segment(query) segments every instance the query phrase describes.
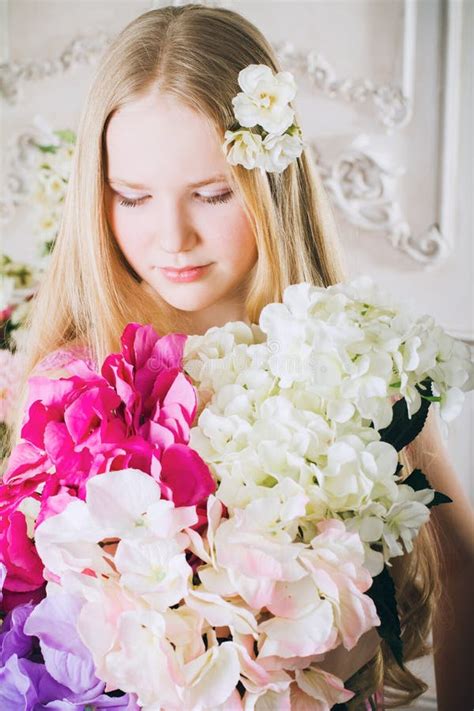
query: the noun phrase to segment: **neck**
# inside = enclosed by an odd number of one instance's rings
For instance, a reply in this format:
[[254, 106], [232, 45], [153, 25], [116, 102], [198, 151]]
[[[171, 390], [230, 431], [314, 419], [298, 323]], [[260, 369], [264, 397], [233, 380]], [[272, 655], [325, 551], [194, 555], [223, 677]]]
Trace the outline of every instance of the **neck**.
[[250, 321], [247, 316], [244, 306], [240, 303], [232, 304], [224, 303], [220, 303], [198, 312], [193, 312], [190, 316], [190, 325], [187, 330], [189, 335], [202, 335], [210, 328], [214, 326], [220, 327], [231, 321], [242, 321], [250, 325]]
[[241, 321], [249, 325], [251, 324], [247, 314], [245, 305], [247, 296], [254, 274], [254, 268], [248, 275], [246, 279], [242, 282], [230, 293], [224, 299], [220, 300], [204, 309], [194, 312], [188, 312], [188, 327], [185, 331], [190, 335], [203, 335], [210, 327], [222, 327], [228, 322]]

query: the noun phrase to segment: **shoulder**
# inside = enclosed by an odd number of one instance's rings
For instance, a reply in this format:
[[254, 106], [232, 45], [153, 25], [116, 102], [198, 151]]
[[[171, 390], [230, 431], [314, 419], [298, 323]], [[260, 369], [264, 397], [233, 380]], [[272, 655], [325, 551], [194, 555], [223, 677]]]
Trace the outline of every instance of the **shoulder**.
[[430, 408], [426, 424], [421, 433], [408, 448], [410, 460], [413, 468], [419, 468], [424, 472], [433, 488], [447, 495], [452, 499], [452, 503], [435, 506], [432, 510], [432, 521], [437, 530], [441, 548], [446, 549], [447, 556], [443, 556], [445, 561], [460, 565], [472, 564], [474, 557], [474, 519], [471, 505], [468, 497], [453, 465], [448, 448], [443, 439], [438, 420], [438, 416], [434, 408]]
[[12, 442], [19, 442], [21, 429], [28, 416], [29, 408], [34, 400], [37, 399], [38, 385], [36, 378], [40, 380], [45, 378], [53, 380], [71, 377], [74, 373], [67, 368], [75, 361], [82, 360], [93, 370], [97, 371], [97, 365], [94, 360], [91, 348], [76, 342], [71, 342], [49, 353], [44, 357], [29, 371], [22, 370], [18, 390], [16, 394], [16, 404], [14, 409]]
[[[412, 465], [426, 471], [431, 484], [440, 491], [442, 487], [449, 488], [457, 483], [458, 479], [450, 457], [447, 443], [443, 437], [438, 413], [434, 407], [430, 407], [425, 425], [419, 435], [408, 445], [407, 449]], [[449, 494], [449, 490], [443, 493]]]

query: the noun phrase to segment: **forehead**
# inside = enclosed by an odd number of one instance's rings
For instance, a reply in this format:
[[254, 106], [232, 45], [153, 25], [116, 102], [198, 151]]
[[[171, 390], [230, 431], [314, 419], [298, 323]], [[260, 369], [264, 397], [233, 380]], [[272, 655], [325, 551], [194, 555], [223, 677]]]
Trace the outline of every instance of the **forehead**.
[[222, 149], [222, 145], [212, 127], [205, 117], [170, 96], [154, 94], [132, 102], [114, 113], [110, 120], [106, 131], [107, 175], [146, 185], [177, 184], [205, 178], [207, 174], [222, 173], [230, 177], [229, 165]]

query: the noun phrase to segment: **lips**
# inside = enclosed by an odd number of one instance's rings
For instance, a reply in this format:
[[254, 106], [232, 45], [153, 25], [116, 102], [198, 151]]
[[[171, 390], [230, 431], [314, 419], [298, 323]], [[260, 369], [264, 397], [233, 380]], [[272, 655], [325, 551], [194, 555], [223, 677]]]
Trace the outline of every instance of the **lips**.
[[209, 265], [194, 265], [182, 268], [166, 267], [162, 267], [162, 269], [167, 270], [165, 271], [179, 273], [186, 272], [203, 267]]
[[160, 268], [160, 270], [167, 279], [175, 283], [182, 283], [194, 281], [207, 274], [212, 262], [210, 264], [194, 267], [180, 269], [180, 270], [164, 268]]

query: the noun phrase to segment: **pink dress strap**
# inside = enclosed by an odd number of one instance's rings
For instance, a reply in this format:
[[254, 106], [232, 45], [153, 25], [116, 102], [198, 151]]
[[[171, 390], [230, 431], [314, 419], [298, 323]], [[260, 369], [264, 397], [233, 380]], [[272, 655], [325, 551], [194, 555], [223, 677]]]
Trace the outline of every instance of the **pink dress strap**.
[[40, 374], [46, 371], [64, 368], [75, 360], [79, 359], [85, 361], [89, 368], [96, 369], [97, 365], [94, 360], [90, 349], [86, 346], [73, 345], [58, 349], [50, 353], [38, 363], [34, 370], [34, 374]]

